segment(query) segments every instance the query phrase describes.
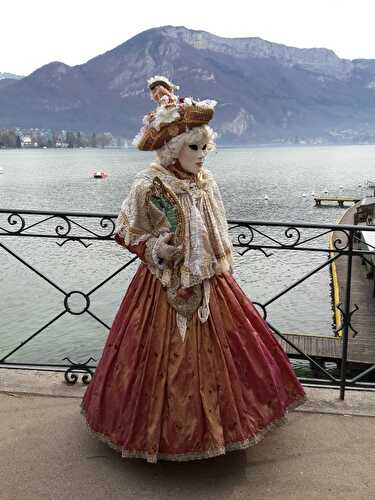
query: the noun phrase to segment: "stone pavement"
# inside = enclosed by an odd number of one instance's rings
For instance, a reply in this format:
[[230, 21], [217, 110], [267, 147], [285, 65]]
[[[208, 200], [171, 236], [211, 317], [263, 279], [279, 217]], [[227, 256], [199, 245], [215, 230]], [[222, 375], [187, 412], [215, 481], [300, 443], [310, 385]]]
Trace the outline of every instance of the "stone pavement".
[[305, 387], [309, 401], [289, 414], [287, 425], [276, 428], [266, 435], [263, 441], [245, 451], [236, 451], [211, 459], [183, 463], [161, 461], [156, 464], [150, 464], [140, 459], [123, 459], [120, 454], [90, 434], [79, 411], [79, 404], [86, 387], [79, 382], [74, 386], [67, 386], [61, 374], [0, 369], [0, 500], [67, 499], [71, 500], [154, 499], [177, 500], [181, 499], [312, 500], [338, 499], [343, 500], [375, 500], [375, 393], [364, 391], [348, 391], [344, 402], [338, 400], [338, 390]]

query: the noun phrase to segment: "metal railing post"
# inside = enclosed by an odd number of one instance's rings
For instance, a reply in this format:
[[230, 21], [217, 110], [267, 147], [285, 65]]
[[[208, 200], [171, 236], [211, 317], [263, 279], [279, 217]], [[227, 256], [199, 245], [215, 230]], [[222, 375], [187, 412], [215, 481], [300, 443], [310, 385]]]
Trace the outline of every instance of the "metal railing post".
[[345, 295], [344, 317], [343, 322], [344, 325], [343, 330], [342, 357], [340, 379], [340, 399], [344, 400], [345, 395], [346, 383], [347, 361], [348, 351], [349, 329], [350, 321], [350, 309], [351, 287], [352, 270], [353, 246], [353, 238], [354, 236], [352, 228], [349, 232], [349, 238], [347, 268], [347, 275]]

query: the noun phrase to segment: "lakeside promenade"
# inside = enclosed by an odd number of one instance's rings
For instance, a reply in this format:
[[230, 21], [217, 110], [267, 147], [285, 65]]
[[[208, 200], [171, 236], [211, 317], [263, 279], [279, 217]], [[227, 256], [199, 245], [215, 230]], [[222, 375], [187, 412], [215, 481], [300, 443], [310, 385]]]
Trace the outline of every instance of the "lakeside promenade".
[[90, 434], [79, 412], [79, 403], [87, 387], [80, 383], [70, 386], [64, 380], [63, 374], [24, 370], [1, 369], [0, 374], [0, 406], [1, 410], [0, 445], [0, 500], [50, 500], [174, 499], [319, 500], [333, 499], [348, 500], [375, 500], [375, 392], [347, 390], [345, 401], [339, 400], [339, 390], [314, 387], [305, 387], [309, 399], [304, 405], [289, 413], [287, 424], [271, 431], [261, 442], [247, 450], [231, 452], [226, 455], [206, 460], [180, 463], [160, 461], [156, 464], [149, 464], [139, 459], [123, 459], [120, 454]]

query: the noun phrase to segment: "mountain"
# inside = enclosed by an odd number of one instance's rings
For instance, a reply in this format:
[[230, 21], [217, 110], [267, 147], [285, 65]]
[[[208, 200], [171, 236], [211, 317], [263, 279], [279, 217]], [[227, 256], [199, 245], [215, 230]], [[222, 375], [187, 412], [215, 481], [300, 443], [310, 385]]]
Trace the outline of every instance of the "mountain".
[[223, 38], [204, 31], [190, 30], [184, 27], [164, 26], [142, 32], [124, 43], [80, 65], [70, 66], [58, 61], [52, 62], [38, 69], [28, 76], [2, 86], [0, 80], [0, 127], [26, 127], [59, 128], [89, 132], [109, 131], [129, 138], [135, 136], [141, 125], [143, 115], [153, 107], [145, 81], [156, 73], [165, 75], [181, 86], [180, 93], [202, 99], [211, 98], [218, 101], [212, 125], [219, 133], [219, 140], [225, 144], [244, 144], [297, 140], [301, 141], [312, 140], [327, 142], [375, 141], [375, 60], [350, 60], [338, 58], [334, 52], [325, 48], [298, 49], [256, 38]]
[[12, 74], [10, 73], [0, 72], [0, 80], [5, 79], [15, 79], [17, 80], [23, 78], [23, 76]]
[[22, 76], [21, 76], [9, 73], [1, 72], [0, 73], [0, 90], [20, 79], [24, 77]]

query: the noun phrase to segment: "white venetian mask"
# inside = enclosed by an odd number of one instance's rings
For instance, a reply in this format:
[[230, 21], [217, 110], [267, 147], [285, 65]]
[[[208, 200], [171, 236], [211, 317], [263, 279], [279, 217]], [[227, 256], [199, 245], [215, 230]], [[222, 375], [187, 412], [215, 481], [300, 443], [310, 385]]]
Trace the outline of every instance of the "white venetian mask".
[[204, 138], [198, 141], [191, 141], [183, 145], [180, 151], [178, 159], [183, 169], [188, 172], [196, 174], [202, 169], [204, 161], [207, 155], [207, 140]]

